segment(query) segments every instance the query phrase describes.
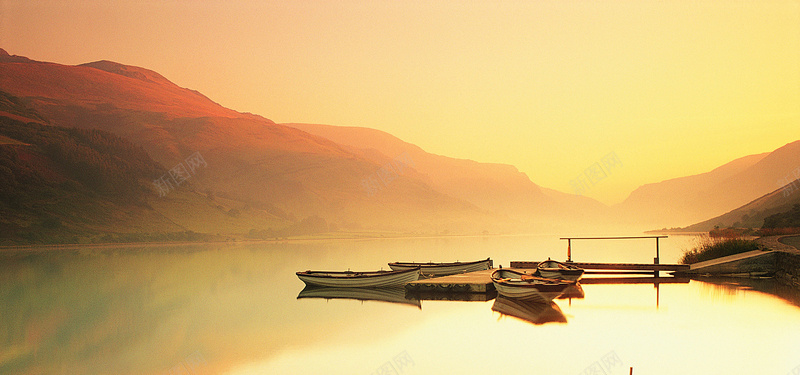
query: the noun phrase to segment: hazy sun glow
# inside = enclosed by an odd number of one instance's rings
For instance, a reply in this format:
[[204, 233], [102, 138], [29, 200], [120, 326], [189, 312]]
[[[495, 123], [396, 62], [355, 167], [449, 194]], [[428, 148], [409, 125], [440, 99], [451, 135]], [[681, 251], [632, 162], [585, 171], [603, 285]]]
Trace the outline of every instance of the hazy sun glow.
[[741, 156], [770, 151], [798, 138], [800, 111], [800, 2], [790, 0], [719, 2], [676, 1], [658, 2], [620, 1], [589, 2], [401, 1], [130, 1], [52, 1], [0, 0], [0, 49], [35, 59], [74, 65], [104, 59], [154, 69], [181, 86], [196, 89], [229, 108], [259, 114], [278, 122], [304, 122], [370, 127], [386, 131], [433, 153], [482, 161], [514, 164], [539, 185], [571, 192], [570, 181], [609, 152], [615, 152], [624, 166], [585, 194], [610, 204], [620, 201], [637, 185], [702, 172]]

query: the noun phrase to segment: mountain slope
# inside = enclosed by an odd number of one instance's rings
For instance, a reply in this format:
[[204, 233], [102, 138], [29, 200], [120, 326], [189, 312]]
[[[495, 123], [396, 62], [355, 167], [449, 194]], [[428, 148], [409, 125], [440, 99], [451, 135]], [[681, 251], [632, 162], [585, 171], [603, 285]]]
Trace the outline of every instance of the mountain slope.
[[783, 146], [773, 152], [742, 157], [704, 174], [679, 178], [642, 186], [636, 190], [623, 202], [613, 208], [623, 215], [642, 218], [652, 226], [665, 227], [683, 226], [725, 213], [773, 191], [780, 186], [776, 182], [799, 165], [800, 161], [800, 140]]
[[[20, 98], [52, 125], [88, 129], [103, 129], [141, 145], [154, 160], [169, 169], [177, 168], [191, 155], [202, 155], [204, 167], [192, 180], [193, 189], [206, 194], [240, 203], [236, 210], [245, 210], [257, 207], [297, 223], [305, 217], [320, 216], [341, 227], [400, 230], [451, 231], [482, 228], [496, 219], [465, 201], [441, 193], [414, 175], [413, 170], [396, 176], [377, 194], [369, 194], [363, 183], [381, 172], [384, 165], [327, 139], [293, 128], [280, 125], [262, 117], [233, 111], [220, 106], [197, 92], [179, 87], [157, 73], [145, 69], [104, 61], [75, 66], [39, 62], [7, 54], [3, 50], [0, 54], [0, 89]], [[270, 229], [265, 226], [250, 229]]]
[[403, 141], [392, 135], [375, 129], [354, 127], [344, 127], [327, 125], [290, 123], [286, 125], [332, 140], [337, 143], [350, 147], [353, 152], [380, 163], [386, 163], [389, 158], [405, 155], [413, 162], [413, 168], [420, 174], [422, 179], [444, 193], [471, 203], [482, 209], [537, 226], [550, 225], [555, 221], [575, 223], [582, 220], [589, 221], [596, 219], [605, 211], [606, 207], [598, 202], [591, 199], [542, 188], [534, 183], [524, 174], [511, 165], [475, 162], [471, 160], [457, 159], [429, 153], [417, 146]]
[[745, 205], [730, 211], [724, 214], [692, 225], [683, 229], [687, 231], [707, 231], [716, 227], [725, 228], [730, 227], [761, 228], [764, 224], [764, 219], [770, 216], [791, 210], [794, 205], [800, 204], [800, 192], [796, 191], [800, 184], [800, 180], [796, 180], [790, 184], [778, 189], [750, 202]]

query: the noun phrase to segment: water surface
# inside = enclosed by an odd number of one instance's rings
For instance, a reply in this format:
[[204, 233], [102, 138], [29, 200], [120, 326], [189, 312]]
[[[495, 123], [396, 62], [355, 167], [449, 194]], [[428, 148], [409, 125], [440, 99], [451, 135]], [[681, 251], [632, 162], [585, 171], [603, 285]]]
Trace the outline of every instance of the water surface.
[[[582, 285], [585, 298], [559, 299], [542, 313], [538, 306], [528, 306], [529, 312], [545, 317], [535, 322], [495, 311], [502, 301], [411, 301], [399, 303], [345, 299], [297, 298], [304, 286], [293, 273], [305, 269], [376, 270], [393, 261], [462, 261], [493, 257], [496, 266], [514, 260], [565, 259], [567, 245], [556, 236], [486, 237], [318, 241], [279, 243], [148, 246], [62, 250], [5, 250], [0, 255], [0, 373], [7, 374], [375, 374], [489, 373], [497, 370], [560, 374], [584, 374], [600, 368], [608, 374], [627, 374], [631, 366], [637, 374], [715, 373], [722, 374], [787, 374], [800, 364], [800, 310], [795, 293], [764, 282], [739, 285], [725, 279], [669, 284]], [[652, 262], [656, 248], [653, 241], [573, 242], [574, 261]], [[661, 241], [661, 262], [675, 262], [691, 238], [673, 237]]]

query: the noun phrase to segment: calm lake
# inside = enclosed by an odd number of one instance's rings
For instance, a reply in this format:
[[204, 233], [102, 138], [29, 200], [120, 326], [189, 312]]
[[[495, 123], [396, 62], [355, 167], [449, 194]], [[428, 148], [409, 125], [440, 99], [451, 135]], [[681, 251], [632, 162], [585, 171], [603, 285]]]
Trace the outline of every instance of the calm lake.
[[[503, 300], [462, 301], [401, 299], [403, 303], [349, 299], [297, 298], [305, 286], [293, 273], [304, 270], [377, 270], [391, 261], [465, 261], [490, 258], [506, 268], [511, 260], [566, 259], [566, 243], [555, 236], [490, 236], [480, 237], [304, 241], [280, 243], [141, 246], [74, 249], [10, 250], [0, 251], [0, 374], [489, 374], [495, 371], [536, 374], [628, 374], [631, 366], [636, 374], [789, 374], [800, 366], [800, 302], [796, 291], [783, 289], [768, 281], [739, 285], [730, 280], [696, 281], [658, 284], [583, 284], [584, 298], [556, 299], [551, 306], [518, 306]], [[653, 262], [655, 240], [573, 242], [574, 261], [623, 262]], [[694, 237], [674, 236], [660, 241], [661, 263], [675, 263], [682, 250], [693, 243]], [[532, 317], [525, 321], [514, 314]]]

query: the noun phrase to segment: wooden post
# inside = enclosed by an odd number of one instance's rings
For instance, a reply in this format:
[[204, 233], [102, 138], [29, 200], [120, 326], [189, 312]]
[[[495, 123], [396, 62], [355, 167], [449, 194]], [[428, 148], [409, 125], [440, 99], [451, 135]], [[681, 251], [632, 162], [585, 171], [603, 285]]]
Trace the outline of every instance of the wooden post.
[[568, 257], [567, 262], [572, 262], [571, 255], [571, 239], [567, 239], [568, 241], [568, 249], [567, 253]]
[[659, 257], [660, 259], [659, 250], [659, 237], [656, 237], [656, 251], [655, 264], [659, 264]]
[[[656, 243], [656, 256], [654, 259], [654, 264], [658, 264], [660, 263], [659, 244], [659, 237], [655, 237]], [[655, 277], [659, 277], [660, 275], [659, 271], [655, 270], [657, 271], [654, 271], [654, 275]]]

